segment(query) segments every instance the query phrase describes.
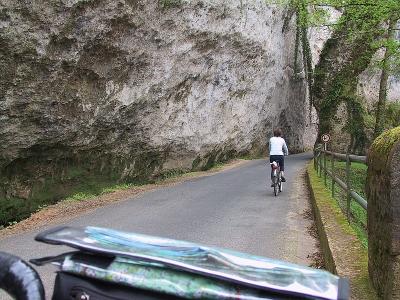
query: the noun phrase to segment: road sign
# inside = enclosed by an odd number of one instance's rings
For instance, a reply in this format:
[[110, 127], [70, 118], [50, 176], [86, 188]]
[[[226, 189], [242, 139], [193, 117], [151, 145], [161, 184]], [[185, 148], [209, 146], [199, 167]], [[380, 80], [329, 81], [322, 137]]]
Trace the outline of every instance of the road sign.
[[326, 143], [330, 141], [330, 135], [328, 134], [324, 134], [321, 136], [321, 140], [325, 143]]

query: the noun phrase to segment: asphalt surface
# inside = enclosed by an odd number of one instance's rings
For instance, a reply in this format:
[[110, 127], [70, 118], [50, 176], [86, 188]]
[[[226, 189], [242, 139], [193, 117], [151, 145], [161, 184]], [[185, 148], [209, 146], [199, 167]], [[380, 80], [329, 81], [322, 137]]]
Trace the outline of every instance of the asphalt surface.
[[[308, 207], [308, 196], [303, 177], [305, 165], [312, 158], [310, 153], [287, 156], [285, 162], [287, 183], [285, 184], [283, 193], [275, 197], [269, 181], [269, 165], [266, 160], [253, 160], [238, 167], [209, 176], [192, 179], [174, 186], [162, 188], [141, 194], [129, 200], [111, 204], [75, 218], [64, 224], [74, 226], [98, 226], [201, 243], [212, 246], [222, 247], [306, 265], [310, 263], [308, 255], [315, 251], [315, 241], [306, 233], [311, 221], [304, 218], [303, 213]], [[34, 258], [58, 254], [69, 249], [63, 247], [46, 245], [35, 242], [33, 238], [39, 231], [31, 231], [0, 240], [0, 251], [5, 251], [26, 259]], [[47, 266], [37, 268], [44, 282], [48, 298], [51, 295], [55, 268]]]

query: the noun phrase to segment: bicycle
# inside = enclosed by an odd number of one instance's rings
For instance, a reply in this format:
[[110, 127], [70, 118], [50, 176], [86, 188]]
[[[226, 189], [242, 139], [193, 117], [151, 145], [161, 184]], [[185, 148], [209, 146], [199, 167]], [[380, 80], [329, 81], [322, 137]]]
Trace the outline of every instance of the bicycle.
[[[349, 300], [349, 284], [348, 280], [322, 270], [315, 269], [225, 249], [211, 247], [199, 244], [96, 227], [77, 227], [59, 226], [38, 234], [35, 238], [36, 241], [52, 245], [67, 246], [71, 249], [59, 255], [29, 260], [37, 267], [50, 264], [58, 267], [51, 300], [122, 300], [135, 299], [139, 300], [216, 299], [268, 299], [272, 300], [295, 299]], [[45, 291], [39, 274], [28, 264], [18, 257], [0, 251], [0, 287], [15, 299], [22, 300], [45, 300]]]
[[281, 172], [279, 164], [275, 161], [274, 160], [271, 164], [270, 162], [271, 168], [271, 177], [273, 184], [274, 191], [274, 195], [276, 196], [281, 192], [283, 191], [283, 185]]

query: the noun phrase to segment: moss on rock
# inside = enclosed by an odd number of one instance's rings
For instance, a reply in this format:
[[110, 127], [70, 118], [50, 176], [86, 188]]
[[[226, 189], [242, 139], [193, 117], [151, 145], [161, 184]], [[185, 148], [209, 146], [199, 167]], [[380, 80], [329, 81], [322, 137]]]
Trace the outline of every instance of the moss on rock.
[[370, 149], [368, 157], [369, 163], [375, 169], [386, 169], [389, 156], [390, 152], [394, 147], [395, 143], [400, 142], [400, 126], [395, 128], [394, 128], [385, 132], [375, 139]]
[[368, 223], [369, 245], [369, 268], [370, 276], [380, 296], [384, 299], [400, 299], [400, 291], [398, 283], [400, 282], [400, 269], [398, 264], [400, 249], [400, 239], [399, 235], [400, 221], [400, 189], [399, 185], [400, 161], [400, 126], [381, 134], [374, 142], [369, 152], [368, 159], [368, 171], [366, 187], [366, 192], [368, 199]]
[[30, 156], [13, 162], [0, 172], [0, 227], [16, 221], [20, 221], [42, 206], [53, 204], [64, 198], [77, 193], [98, 194], [105, 187], [121, 183], [144, 183], [150, 181], [156, 169], [162, 166], [165, 160], [164, 153], [154, 150], [143, 150], [125, 157], [103, 153], [99, 151], [90, 151], [75, 153], [65, 148], [55, 147], [38, 149]]
[[[348, 26], [352, 26], [352, 19], [351, 14], [343, 14], [340, 24], [330, 38], [325, 44], [321, 54], [319, 62], [315, 68], [315, 74], [312, 92], [313, 93], [314, 105], [317, 111], [319, 119], [319, 136], [324, 133], [333, 133], [333, 128], [337, 126], [335, 118], [339, 107], [341, 103], [345, 103], [348, 111], [346, 123], [344, 129], [351, 137], [351, 149], [333, 149], [340, 152], [348, 150], [355, 152], [361, 153], [365, 151], [366, 138], [364, 122], [363, 106], [357, 97], [357, 87], [358, 75], [362, 73], [368, 66], [375, 51], [371, 43], [375, 38], [374, 34], [362, 27], [354, 27], [353, 29], [357, 38], [350, 36]], [[336, 135], [331, 136], [334, 142], [343, 139], [342, 134]], [[368, 26], [374, 26], [369, 23]], [[364, 17], [368, 17], [367, 13]]]

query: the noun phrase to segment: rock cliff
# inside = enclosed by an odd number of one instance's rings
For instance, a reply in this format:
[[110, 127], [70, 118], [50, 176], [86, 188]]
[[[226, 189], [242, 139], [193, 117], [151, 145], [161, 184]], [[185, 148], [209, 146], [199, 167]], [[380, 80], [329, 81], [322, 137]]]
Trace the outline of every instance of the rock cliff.
[[172, 169], [195, 169], [206, 168], [219, 161], [238, 155], [264, 151], [267, 137], [275, 126], [283, 126], [291, 151], [300, 151], [313, 143], [314, 133], [308, 125], [308, 108], [304, 79], [293, 77], [294, 38], [293, 21], [287, 22], [289, 14], [283, 9], [269, 6], [262, 0], [242, 1], [120, 0], [40, 0], [36, 1], [0, 0], [0, 64], [2, 72], [0, 79], [0, 200], [6, 207], [13, 201], [27, 205], [25, 199], [32, 199], [39, 203], [64, 196], [83, 182], [106, 182], [142, 180]]

